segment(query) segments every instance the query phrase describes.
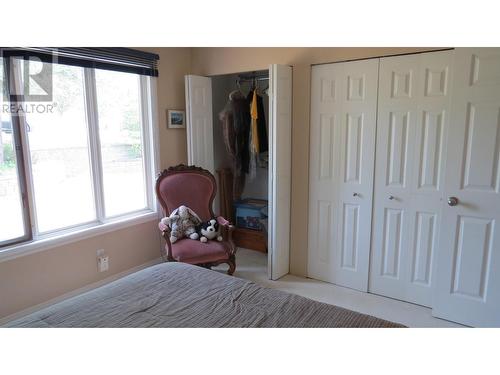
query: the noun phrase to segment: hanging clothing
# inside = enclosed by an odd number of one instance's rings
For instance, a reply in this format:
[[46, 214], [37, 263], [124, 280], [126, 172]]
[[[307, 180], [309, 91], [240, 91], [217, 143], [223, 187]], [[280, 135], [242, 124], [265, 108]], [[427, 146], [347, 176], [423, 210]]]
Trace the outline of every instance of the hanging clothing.
[[252, 180], [256, 177], [256, 173], [258, 161], [259, 153], [259, 140], [257, 126], [258, 115], [257, 106], [257, 96], [256, 91], [254, 88], [250, 108], [251, 121], [250, 132], [250, 160], [249, 171], [250, 179]]
[[[264, 100], [261, 95], [257, 94], [256, 96], [257, 102], [257, 111], [258, 115], [257, 122], [258, 140], [259, 146], [258, 148], [260, 154], [268, 151], [268, 138], [266, 121], [264, 105]], [[253, 91], [251, 91], [247, 97], [248, 103], [251, 104], [253, 100]]]
[[259, 136], [257, 128], [257, 121], [259, 116], [257, 106], [257, 97], [256, 90], [253, 90], [253, 96], [250, 107], [251, 123], [251, 145], [253, 149], [258, 155], [259, 151]]
[[219, 114], [219, 118], [221, 122], [225, 146], [228, 153], [232, 160], [233, 186], [233, 199], [240, 200], [245, 184], [246, 175], [249, 171], [250, 157], [249, 145], [250, 125], [250, 113], [248, 103], [246, 99], [241, 93], [232, 95], [224, 108]]

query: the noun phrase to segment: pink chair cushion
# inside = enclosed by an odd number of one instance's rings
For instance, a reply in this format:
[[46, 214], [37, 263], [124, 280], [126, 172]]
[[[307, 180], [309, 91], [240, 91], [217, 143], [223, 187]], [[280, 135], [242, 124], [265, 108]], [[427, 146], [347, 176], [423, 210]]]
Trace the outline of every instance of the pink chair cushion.
[[229, 249], [226, 242], [222, 242], [211, 240], [205, 243], [199, 241], [188, 239], [183, 239], [172, 244], [172, 256], [176, 261], [193, 264], [207, 263], [222, 260], [227, 260], [228, 258]]
[[166, 177], [160, 182], [159, 191], [162, 197], [165, 201], [169, 210], [168, 214], [180, 206], [184, 205], [194, 210], [203, 221], [208, 220], [212, 217], [209, 209], [210, 205], [210, 199], [215, 189], [212, 180], [206, 176], [196, 173], [185, 172], [171, 175]]

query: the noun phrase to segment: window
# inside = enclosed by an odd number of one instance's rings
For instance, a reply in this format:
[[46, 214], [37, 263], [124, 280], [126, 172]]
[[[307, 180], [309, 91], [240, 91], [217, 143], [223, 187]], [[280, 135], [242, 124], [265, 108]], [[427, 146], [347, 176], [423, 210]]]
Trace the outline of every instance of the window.
[[[57, 104], [51, 114], [43, 112], [26, 113], [26, 121], [28, 129], [28, 139], [34, 199], [34, 208], [38, 232], [43, 233], [94, 221], [96, 217], [94, 204], [88, 135], [88, 128], [86, 119], [84, 85], [84, 68], [53, 64], [53, 101]], [[36, 64], [30, 61], [30, 65]], [[37, 68], [32, 66], [30, 70]]]
[[103, 171], [103, 182], [105, 210], [107, 216], [113, 216], [144, 208], [147, 203], [144, 181], [145, 175], [143, 152], [141, 108], [140, 107], [140, 82], [137, 76], [125, 73], [100, 70], [95, 71], [99, 130]]
[[[156, 210], [152, 191], [154, 171], [151, 83], [153, 78], [140, 74], [32, 59], [0, 58], [0, 87], [2, 91], [0, 145], [0, 247], [34, 239], [45, 238], [134, 216]], [[52, 82], [50, 102], [24, 100], [29, 95], [43, 91], [38, 82], [25, 73], [26, 68], [30, 73], [50, 69]], [[12, 97], [14, 92], [17, 100], [9, 101]]]

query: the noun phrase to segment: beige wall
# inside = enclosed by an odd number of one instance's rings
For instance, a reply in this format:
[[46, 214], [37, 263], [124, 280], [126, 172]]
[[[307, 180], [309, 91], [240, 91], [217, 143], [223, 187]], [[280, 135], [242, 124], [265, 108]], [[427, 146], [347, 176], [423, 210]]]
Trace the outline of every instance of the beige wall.
[[143, 50], [156, 53], [160, 56], [159, 65], [159, 75], [157, 83], [158, 109], [160, 147], [161, 169], [181, 163], [187, 163], [187, 146], [186, 133], [185, 129], [167, 129], [167, 109], [185, 110], [184, 80], [184, 76], [190, 73], [191, 59], [191, 48], [142, 48]]
[[292, 177], [291, 248], [290, 267], [291, 273], [298, 275], [305, 275], [307, 270], [307, 233], [309, 130], [310, 71], [311, 64], [325, 63], [353, 59], [422, 51], [430, 48], [194, 48], [192, 52], [192, 74], [213, 75], [265, 69], [272, 63], [293, 65], [293, 118], [292, 141]]
[[[97, 236], [84, 240], [0, 263], [0, 318], [46, 301], [105, 278], [155, 259], [159, 257], [160, 239], [155, 220], [151, 222]], [[184, 109], [184, 91], [183, 76], [190, 71], [190, 48], [150, 48], [145, 50], [160, 54], [158, 85], [158, 105], [161, 169], [187, 160], [185, 130], [166, 129], [166, 109]], [[110, 257], [110, 270], [103, 273], [97, 273], [96, 256], [96, 249], [104, 249]]]
[[[49, 300], [74, 290], [155, 259], [159, 257], [160, 237], [154, 221], [142, 224], [40, 252], [0, 263], [0, 318]], [[104, 249], [110, 258], [110, 270], [102, 273], [97, 272], [96, 253], [97, 249]]]

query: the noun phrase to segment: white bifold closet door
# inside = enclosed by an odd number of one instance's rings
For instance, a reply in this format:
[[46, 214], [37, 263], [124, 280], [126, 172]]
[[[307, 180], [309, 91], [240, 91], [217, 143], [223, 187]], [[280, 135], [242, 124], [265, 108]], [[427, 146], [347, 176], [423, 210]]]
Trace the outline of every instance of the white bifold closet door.
[[444, 195], [445, 142], [450, 122], [451, 71], [452, 51], [437, 52], [384, 58], [380, 58], [375, 179], [372, 246], [369, 291], [375, 293], [431, 307], [439, 238], [442, 202]]
[[309, 183], [309, 223], [308, 276], [363, 291], [367, 291], [371, 225], [374, 159], [375, 148], [378, 59], [314, 66], [311, 73], [311, 117]]
[[292, 84], [293, 72], [292, 67], [283, 65], [274, 64], [269, 67], [270, 77], [270, 86], [271, 90], [269, 94], [270, 102], [269, 151], [269, 206], [271, 214], [269, 218], [268, 255], [268, 275], [270, 279], [276, 280], [289, 273], [290, 225], [291, 201], [291, 148], [292, 126]]
[[189, 165], [195, 165], [206, 169], [215, 175], [214, 159], [212, 97], [212, 83], [210, 77], [191, 75], [186, 75], [185, 80], [186, 114], [186, 123], [188, 162]]
[[500, 152], [500, 48], [455, 49], [453, 81], [453, 99], [450, 131], [448, 135], [447, 168], [444, 186], [446, 193], [443, 205], [441, 233], [437, 257], [438, 269], [436, 277], [433, 315], [473, 326], [500, 327]]

